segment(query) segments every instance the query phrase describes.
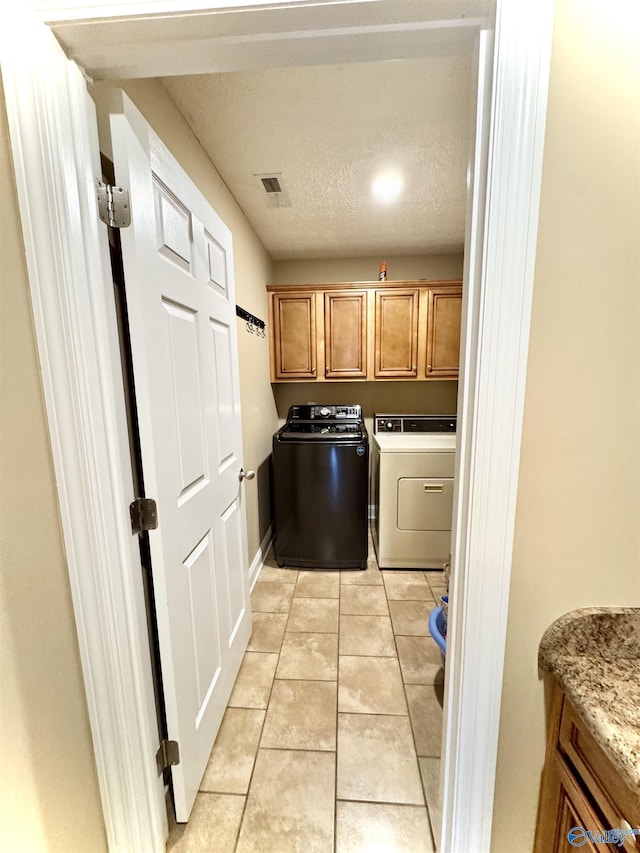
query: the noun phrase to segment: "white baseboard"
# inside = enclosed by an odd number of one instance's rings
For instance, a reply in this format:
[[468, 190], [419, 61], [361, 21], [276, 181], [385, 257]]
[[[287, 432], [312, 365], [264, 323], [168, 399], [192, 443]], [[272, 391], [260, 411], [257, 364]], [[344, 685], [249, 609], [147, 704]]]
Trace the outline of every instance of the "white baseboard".
[[252, 590], [258, 578], [263, 566], [267, 554], [271, 545], [273, 537], [273, 527], [270, 525], [249, 568], [249, 572], [250, 590]]

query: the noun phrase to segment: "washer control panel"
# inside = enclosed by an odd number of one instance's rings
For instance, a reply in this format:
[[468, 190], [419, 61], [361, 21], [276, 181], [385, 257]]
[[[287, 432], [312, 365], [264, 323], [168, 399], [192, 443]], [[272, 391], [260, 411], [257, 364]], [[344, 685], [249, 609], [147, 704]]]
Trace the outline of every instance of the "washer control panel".
[[329, 420], [344, 419], [362, 421], [362, 413], [360, 405], [326, 405], [306, 404], [304, 405], [296, 405], [291, 407], [288, 414], [288, 421], [311, 420]]

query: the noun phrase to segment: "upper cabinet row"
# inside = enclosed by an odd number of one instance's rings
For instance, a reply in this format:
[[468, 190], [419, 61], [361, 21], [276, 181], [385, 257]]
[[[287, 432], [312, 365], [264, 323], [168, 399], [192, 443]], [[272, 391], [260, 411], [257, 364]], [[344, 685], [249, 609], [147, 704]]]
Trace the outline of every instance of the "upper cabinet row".
[[268, 286], [272, 382], [298, 381], [395, 380], [453, 378], [458, 376], [462, 290], [461, 281], [396, 281], [313, 285]]

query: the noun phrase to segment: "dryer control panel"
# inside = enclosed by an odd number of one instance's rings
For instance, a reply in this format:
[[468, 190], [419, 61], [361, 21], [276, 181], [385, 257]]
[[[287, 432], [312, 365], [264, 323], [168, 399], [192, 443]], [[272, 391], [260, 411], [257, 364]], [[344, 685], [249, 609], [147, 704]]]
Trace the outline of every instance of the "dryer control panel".
[[439, 416], [427, 415], [398, 415], [374, 414], [374, 433], [392, 432], [397, 433], [411, 433], [456, 432], [456, 425], [457, 419], [455, 415], [443, 415]]
[[374, 423], [374, 432], [402, 432], [402, 419], [398, 417], [390, 416], [389, 417], [376, 415]]

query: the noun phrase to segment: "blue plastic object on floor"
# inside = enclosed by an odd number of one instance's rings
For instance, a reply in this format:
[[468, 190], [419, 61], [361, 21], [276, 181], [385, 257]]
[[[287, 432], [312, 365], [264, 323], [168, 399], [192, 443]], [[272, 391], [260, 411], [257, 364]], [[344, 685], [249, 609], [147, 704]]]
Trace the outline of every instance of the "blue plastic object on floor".
[[443, 665], [446, 655], [446, 629], [441, 605], [430, 613], [428, 624], [430, 634], [438, 646], [441, 652], [443, 660]]

